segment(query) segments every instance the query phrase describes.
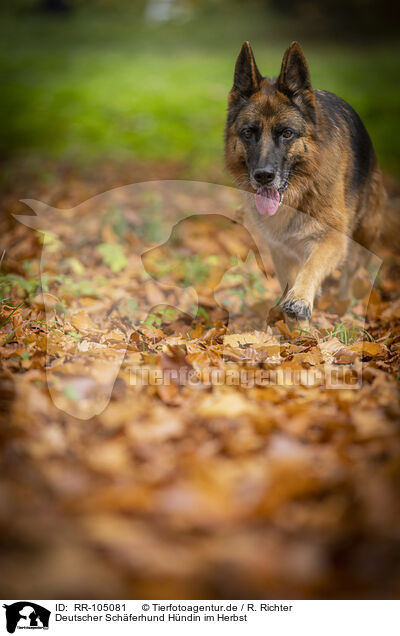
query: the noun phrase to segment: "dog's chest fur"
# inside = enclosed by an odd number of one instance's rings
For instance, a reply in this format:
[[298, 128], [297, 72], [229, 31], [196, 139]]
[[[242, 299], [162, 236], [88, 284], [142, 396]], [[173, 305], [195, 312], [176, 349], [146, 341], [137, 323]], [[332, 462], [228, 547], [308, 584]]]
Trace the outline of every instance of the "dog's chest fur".
[[271, 217], [260, 215], [255, 206], [252, 195], [248, 195], [247, 200], [245, 223], [259, 246], [266, 242], [269, 247], [281, 250], [300, 262], [304, 262], [312, 250], [314, 242], [318, 240], [325, 229], [321, 223], [307, 214], [282, 204], [275, 215]]

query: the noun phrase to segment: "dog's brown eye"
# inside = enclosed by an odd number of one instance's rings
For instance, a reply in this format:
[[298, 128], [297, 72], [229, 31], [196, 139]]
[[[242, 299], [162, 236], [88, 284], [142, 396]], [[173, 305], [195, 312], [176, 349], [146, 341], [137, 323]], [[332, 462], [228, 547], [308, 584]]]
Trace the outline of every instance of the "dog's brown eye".
[[282, 137], [286, 139], [288, 139], [292, 138], [294, 134], [292, 130], [290, 129], [285, 129], [281, 134]]
[[250, 139], [252, 137], [253, 133], [252, 129], [248, 128], [247, 128], [241, 131], [242, 136], [246, 139]]

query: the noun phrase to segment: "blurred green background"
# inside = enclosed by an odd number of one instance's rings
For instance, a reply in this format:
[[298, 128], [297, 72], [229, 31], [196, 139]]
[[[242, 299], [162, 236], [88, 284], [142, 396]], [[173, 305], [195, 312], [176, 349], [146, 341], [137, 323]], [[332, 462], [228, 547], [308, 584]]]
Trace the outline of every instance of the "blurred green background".
[[398, 112], [400, 104], [398, 38], [393, 29], [396, 16], [385, 21], [383, 6], [363, 0], [329, 3], [322, 10], [319, 2], [280, 2], [257, 1], [247, 2], [150, 0], [146, 1], [96, 0], [17, 0], [0, 8], [1, 135], [0, 150], [2, 159], [13, 162], [30, 158], [60, 159], [87, 165], [103, 158], [142, 162], [178, 162], [182, 167], [180, 176], [230, 182], [223, 168], [223, 131], [227, 93], [231, 86], [234, 62], [243, 40], [251, 40], [261, 72], [268, 75], [277, 74], [284, 49], [294, 39], [300, 40], [309, 61], [314, 86], [332, 91], [346, 99], [355, 107], [367, 125], [383, 168], [395, 177], [400, 167]]

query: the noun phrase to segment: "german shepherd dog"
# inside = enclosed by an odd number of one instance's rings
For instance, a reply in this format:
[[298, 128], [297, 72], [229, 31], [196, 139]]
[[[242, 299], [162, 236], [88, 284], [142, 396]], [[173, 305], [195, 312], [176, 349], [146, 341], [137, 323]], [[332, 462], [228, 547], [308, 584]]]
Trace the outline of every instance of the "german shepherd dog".
[[240, 187], [252, 194], [245, 213], [254, 231], [261, 237], [257, 243], [268, 246], [284, 296], [282, 309], [290, 321], [303, 322], [310, 318], [316, 293], [325, 279], [339, 266], [342, 272], [339, 288], [340, 298], [347, 298], [355, 275], [366, 251], [357, 247], [370, 248], [379, 235], [385, 194], [381, 175], [370, 138], [360, 118], [350, 105], [332, 93], [312, 88], [308, 66], [302, 48], [294, 41], [285, 52], [279, 76], [275, 78], [263, 77], [257, 67], [250, 44], [246, 42], [242, 47], [235, 66], [234, 83], [229, 95], [225, 139], [226, 164]]

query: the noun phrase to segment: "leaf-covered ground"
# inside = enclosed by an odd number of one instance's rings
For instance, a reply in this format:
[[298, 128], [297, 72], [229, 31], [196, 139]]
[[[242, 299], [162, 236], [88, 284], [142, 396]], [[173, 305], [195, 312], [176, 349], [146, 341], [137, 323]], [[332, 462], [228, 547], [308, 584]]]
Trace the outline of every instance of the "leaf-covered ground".
[[[2, 593], [5, 598], [254, 598], [398, 597], [400, 590], [400, 452], [398, 384], [400, 360], [399, 258], [386, 248], [378, 253], [384, 260], [372, 290], [367, 271], [358, 277], [349, 303], [341, 303], [334, 297], [335, 280], [318, 302], [310, 331], [289, 330], [278, 308], [279, 288], [272, 269], [261, 272], [248, 231], [224, 217], [203, 215], [216, 203], [203, 195], [188, 202], [184, 192], [173, 200], [188, 212], [165, 241], [156, 234], [170, 212], [161, 206], [159, 186], [155, 183], [151, 199], [133, 198], [116, 189], [108, 200], [73, 208], [107, 186], [107, 177], [91, 184], [75, 175], [64, 176], [59, 183], [14, 184], [2, 199], [8, 213], [1, 218], [1, 313], [0, 317], [1, 403], [0, 523], [2, 536]], [[68, 211], [53, 215], [44, 235], [13, 220], [10, 213], [29, 214], [25, 205], [16, 203], [22, 191]], [[233, 210], [230, 189], [222, 189], [217, 205]], [[331, 374], [347, 382], [347, 386], [326, 387]], [[173, 377], [170, 383], [137, 381], [145, 377]]]

